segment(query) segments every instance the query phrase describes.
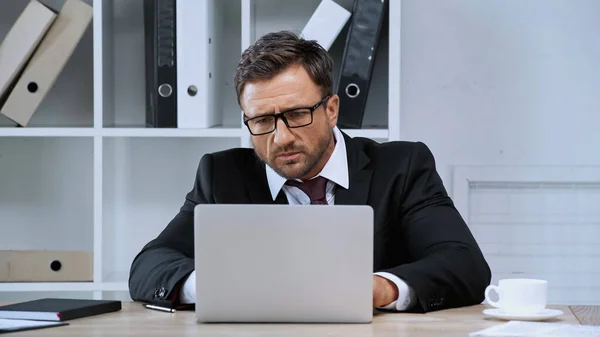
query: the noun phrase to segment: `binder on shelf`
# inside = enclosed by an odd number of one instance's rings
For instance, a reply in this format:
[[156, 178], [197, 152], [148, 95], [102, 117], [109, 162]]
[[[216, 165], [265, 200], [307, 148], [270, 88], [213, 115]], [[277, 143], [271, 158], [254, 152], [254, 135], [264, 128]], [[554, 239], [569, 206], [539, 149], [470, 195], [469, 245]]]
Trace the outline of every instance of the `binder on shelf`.
[[382, 26], [386, 13], [387, 0], [354, 0], [353, 9], [340, 70], [337, 93], [340, 98], [340, 104], [338, 120], [338, 126], [342, 128], [361, 128], [363, 120], [374, 65]]
[[80, 0], [67, 0], [28, 62], [7, 99], [0, 112], [21, 126], [27, 126], [34, 113], [42, 101], [53, 86], [58, 76], [71, 56], [92, 18], [92, 7]]
[[185, 0], [178, 0], [176, 6], [176, 49], [177, 85], [177, 128], [209, 128], [219, 124], [219, 109], [215, 107], [215, 87], [213, 83], [215, 76], [214, 62], [213, 61], [221, 55], [210, 55], [219, 49], [211, 47], [217, 42], [213, 33], [218, 33], [215, 25], [219, 19], [214, 12], [215, 6], [220, 5], [214, 0], [193, 1]]
[[93, 281], [93, 253], [84, 251], [62, 251], [40, 250], [2, 250], [0, 253], [0, 282], [70, 282]]
[[0, 43], [0, 107], [2, 107], [7, 99], [18, 79], [25, 68], [31, 57], [56, 18], [57, 14], [56, 12], [36, 0], [31, 0], [17, 19], [5, 37]]
[[145, 65], [146, 80], [145, 84], [146, 98], [146, 127], [157, 128], [177, 128], [177, 108], [177, 57], [176, 0], [144, 0]]
[[309, 40], [315, 40], [326, 50], [330, 50], [329, 49], [344, 27], [351, 16], [350, 12], [332, 0], [322, 0], [302, 31], [303, 38]]

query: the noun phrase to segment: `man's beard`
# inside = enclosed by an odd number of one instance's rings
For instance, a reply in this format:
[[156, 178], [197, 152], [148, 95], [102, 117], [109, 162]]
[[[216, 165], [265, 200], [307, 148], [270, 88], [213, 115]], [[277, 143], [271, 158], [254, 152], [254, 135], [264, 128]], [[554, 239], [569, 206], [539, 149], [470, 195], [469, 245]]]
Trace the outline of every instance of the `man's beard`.
[[[279, 175], [289, 180], [302, 178], [311, 171], [320, 161], [333, 140], [333, 133], [328, 133], [319, 139], [315, 153], [308, 153], [305, 148], [293, 146], [293, 144], [285, 148], [278, 147], [271, 156], [272, 160], [267, 160], [260, 155], [256, 150], [255, 153], [259, 160], [268, 165]], [[287, 152], [302, 152], [306, 158], [301, 162], [299, 162], [301, 166], [299, 171], [292, 174], [287, 173], [285, 169], [276, 166], [275, 163], [276, 158], [279, 154]], [[292, 161], [283, 165], [298, 165], [298, 162]]]

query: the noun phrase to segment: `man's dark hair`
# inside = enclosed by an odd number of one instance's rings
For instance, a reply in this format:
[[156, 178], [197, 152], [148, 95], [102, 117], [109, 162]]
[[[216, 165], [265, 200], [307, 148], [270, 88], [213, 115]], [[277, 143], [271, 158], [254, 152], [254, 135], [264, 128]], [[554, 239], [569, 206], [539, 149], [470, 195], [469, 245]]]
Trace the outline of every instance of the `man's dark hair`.
[[333, 60], [326, 50], [314, 40], [306, 40], [291, 31], [280, 31], [266, 34], [259, 39], [242, 53], [241, 59], [236, 69], [234, 80], [238, 103], [240, 105], [240, 99], [246, 83], [251, 82], [271, 79], [292, 65], [302, 65], [315, 84], [321, 87], [323, 97], [333, 92], [332, 83]]

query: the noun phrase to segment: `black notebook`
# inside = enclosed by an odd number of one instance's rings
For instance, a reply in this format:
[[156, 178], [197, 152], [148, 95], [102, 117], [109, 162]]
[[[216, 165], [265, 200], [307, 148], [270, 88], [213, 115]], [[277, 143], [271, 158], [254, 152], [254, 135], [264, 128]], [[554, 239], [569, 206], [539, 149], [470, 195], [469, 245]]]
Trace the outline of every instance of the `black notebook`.
[[121, 310], [122, 306], [120, 301], [108, 300], [67, 299], [58, 298], [44, 298], [30, 301], [0, 306], [0, 318], [52, 321], [63, 321], [117, 311]]

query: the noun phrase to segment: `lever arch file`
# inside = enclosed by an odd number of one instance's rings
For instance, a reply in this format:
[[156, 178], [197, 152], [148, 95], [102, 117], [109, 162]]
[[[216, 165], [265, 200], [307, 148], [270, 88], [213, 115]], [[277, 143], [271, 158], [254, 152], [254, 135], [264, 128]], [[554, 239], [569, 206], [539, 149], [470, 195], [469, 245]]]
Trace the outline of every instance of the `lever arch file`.
[[354, 0], [353, 10], [340, 70], [337, 92], [340, 98], [340, 110], [337, 124], [342, 128], [361, 128], [368, 96], [373, 68], [376, 58], [376, 54], [382, 26], [386, 12], [387, 0]]
[[0, 112], [22, 126], [26, 126], [29, 122], [39, 105], [53, 86], [55, 82], [74, 50], [92, 19], [92, 7], [80, 0], [67, 0], [58, 14], [26, 66]]
[[219, 124], [218, 90], [213, 82], [217, 80], [217, 64], [221, 55], [217, 54], [221, 28], [219, 25], [222, 21], [216, 10], [222, 0], [205, 0], [199, 1], [177, 0], [176, 13], [177, 20], [176, 25], [177, 37], [176, 48], [177, 70], [177, 122], [178, 128], [208, 128]]
[[93, 253], [85, 251], [22, 250], [0, 250], [0, 282], [68, 282], [93, 281]]
[[329, 49], [344, 27], [351, 16], [350, 12], [332, 0], [322, 0], [302, 31], [303, 38], [310, 40], [315, 40], [326, 50], [330, 50]]
[[177, 128], [177, 80], [176, 29], [176, 0], [144, 0], [145, 60], [146, 84], [146, 126], [157, 128]]
[[57, 15], [54, 11], [36, 0], [31, 0], [11, 28], [3, 41], [0, 42], [0, 108], [8, 97], [23, 70], [41, 41], [54, 21]]

